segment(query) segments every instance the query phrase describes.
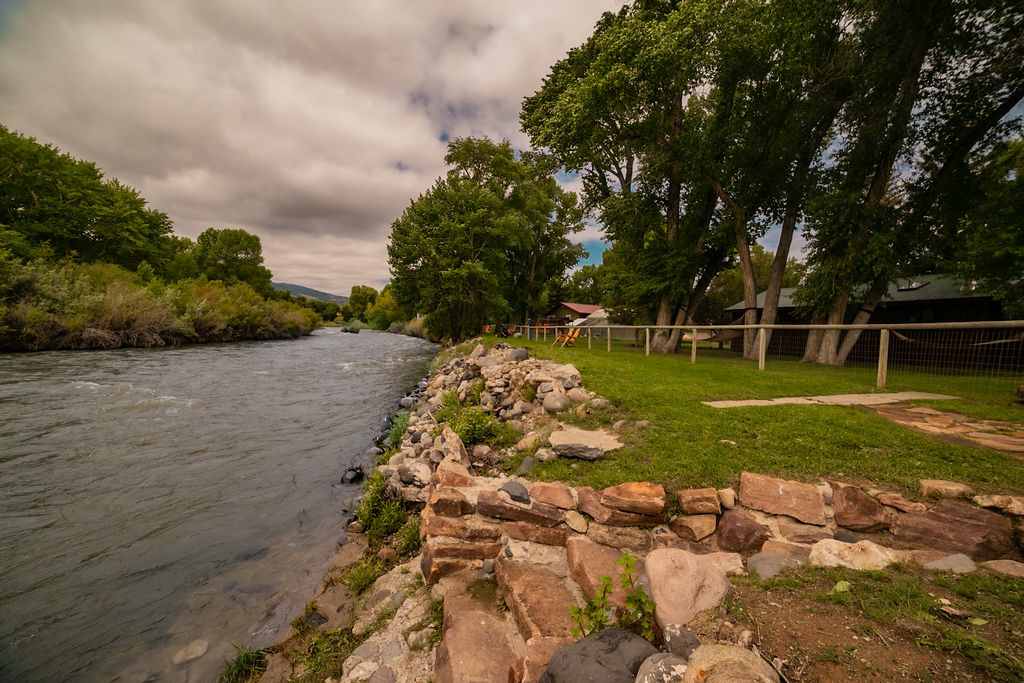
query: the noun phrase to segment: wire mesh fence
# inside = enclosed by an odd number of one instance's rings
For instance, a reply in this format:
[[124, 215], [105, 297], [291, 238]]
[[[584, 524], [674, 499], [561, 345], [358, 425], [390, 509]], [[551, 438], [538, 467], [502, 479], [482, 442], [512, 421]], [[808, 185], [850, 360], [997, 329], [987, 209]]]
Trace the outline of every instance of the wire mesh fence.
[[667, 340], [673, 351], [695, 363], [711, 358], [748, 359], [756, 369], [765, 370], [778, 363], [794, 363], [810, 361], [872, 376], [877, 387], [884, 388], [891, 383], [929, 377], [932, 387], [940, 377], [956, 383], [985, 382], [1003, 387], [1024, 383], [1024, 321], [986, 321], [967, 323], [845, 325], [818, 325], [628, 326], [624, 325], [576, 326], [528, 325], [517, 328], [517, 334], [539, 342], [594, 351], [631, 351], [649, 355]]

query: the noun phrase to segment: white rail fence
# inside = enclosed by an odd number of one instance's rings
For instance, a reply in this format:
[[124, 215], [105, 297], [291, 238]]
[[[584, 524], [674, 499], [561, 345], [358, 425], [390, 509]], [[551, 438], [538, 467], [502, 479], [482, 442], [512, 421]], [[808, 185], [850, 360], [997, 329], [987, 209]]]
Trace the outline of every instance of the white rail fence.
[[613, 348], [640, 349], [648, 356], [652, 351], [652, 338], [659, 332], [678, 332], [680, 353], [689, 353], [691, 363], [697, 363], [699, 356], [706, 353], [743, 357], [744, 339], [748, 330], [753, 344], [751, 355], [759, 370], [765, 370], [771, 360], [801, 360], [809, 335], [839, 335], [841, 344], [850, 331], [857, 331], [856, 339], [842, 364], [847, 367], [874, 368], [877, 388], [884, 388], [893, 369], [923, 373], [1024, 380], [1024, 320], [971, 322], [840, 325], [691, 325], [687, 326], [625, 325], [577, 326], [521, 325], [516, 331], [529, 339], [592, 349], [596, 346], [610, 352]]

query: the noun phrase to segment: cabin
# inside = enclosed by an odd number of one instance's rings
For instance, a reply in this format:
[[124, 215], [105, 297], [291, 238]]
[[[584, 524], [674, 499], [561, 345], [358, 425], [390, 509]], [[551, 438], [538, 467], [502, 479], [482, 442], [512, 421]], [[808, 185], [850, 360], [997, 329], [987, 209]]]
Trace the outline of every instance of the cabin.
[[[894, 281], [869, 320], [869, 324], [902, 324], [989, 321], [1006, 319], [1000, 303], [990, 296], [978, 292], [951, 276], [942, 274], [927, 274]], [[1024, 334], [1019, 330], [993, 330], [982, 331], [908, 330], [894, 334], [890, 342], [890, 362], [961, 370], [972, 367], [994, 370], [1019, 367], [1024, 360]], [[776, 330], [772, 335], [767, 352], [769, 356], [801, 357], [805, 348], [808, 330]], [[795, 288], [783, 288], [780, 293], [779, 309], [776, 324], [810, 324], [810, 320], [794, 301]], [[862, 333], [850, 354], [848, 363], [876, 363], [878, 355], [878, 331]], [[731, 324], [741, 324], [745, 308], [742, 300], [727, 309]], [[850, 302], [845, 323], [850, 323], [860, 308], [856, 301]], [[731, 351], [742, 353], [742, 334], [731, 339]], [[765, 293], [761, 291], [756, 300], [759, 315], [763, 306]]]
[[586, 318], [600, 309], [601, 307], [595, 304], [586, 304], [570, 302], [560, 302], [557, 308], [545, 317], [544, 322], [553, 325], [567, 325], [575, 321]]

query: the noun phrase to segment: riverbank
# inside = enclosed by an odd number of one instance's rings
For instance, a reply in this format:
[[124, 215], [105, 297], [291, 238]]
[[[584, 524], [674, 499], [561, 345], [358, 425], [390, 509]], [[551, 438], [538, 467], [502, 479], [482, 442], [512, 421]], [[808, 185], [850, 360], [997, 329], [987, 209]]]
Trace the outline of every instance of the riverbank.
[[[649, 433], [674, 426], [650, 422], [641, 402], [598, 395], [573, 364], [530, 358], [526, 349], [479, 347], [464, 356], [439, 359], [422, 399], [411, 406], [408, 422], [399, 421], [363, 498], [353, 530], [366, 533], [341, 551], [338, 562], [284, 644], [263, 655], [264, 681], [418, 681], [507, 680], [536, 682], [545, 670], [551, 683], [579, 680], [581, 670], [608, 681], [686, 680], [726, 669], [760, 680], [861, 680], [866, 677], [942, 676], [965, 680], [1014, 680], [1021, 675], [1024, 591], [1018, 512], [1019, 498], [983, 496], [961, 501], [968, 489], [932, 482], [929, 494], [885, 488], [831, 470], [791, 481], [772, 470], [737, 472], [736, 478], [683, 488], [657, 476], [656, 454], [644, 450]], [[592, 672], [595, 641], [621, 658], [618, 674], [607, 658]], [[589, 471], [604, 467], [600, 491], [583, 484]], [[541, 476], [556, 467], [572, 474], [561, 481]], [[647, 472], [645, 479], [615, 478], [614, 472]], [[676, 444], [689, 437], [675, 431]]]

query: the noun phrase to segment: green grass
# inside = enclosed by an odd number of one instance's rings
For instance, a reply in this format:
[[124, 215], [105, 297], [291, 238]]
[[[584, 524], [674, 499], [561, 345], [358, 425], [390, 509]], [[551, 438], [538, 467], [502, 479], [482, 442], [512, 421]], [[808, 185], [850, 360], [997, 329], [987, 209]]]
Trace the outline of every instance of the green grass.
[[[874, 391], [874, 369], [837, 368], [770, 359], [766, 370], [760, 373], [753, 363], [722, 352], [702, 349], [696, 365], [689, 362], [689, 354], [644, 356], [641, 350], [618, 347], [609, 353], [596, 341], [593, 348], [554, 349], [548, 343], [520, 340], [514, 342], [529, 347], [534, 355], [572, 363], [580, 370], [586, 387], [612, 400], [620, 414], [652, 421], [652, 426], [627, 438], [627, 446], [604, 460], [586, 465], [560, 459], [538, 465], [532, 476], [600, 487], [632, 480], [654, 480], [672, 487], [735, 484], [741, 471], [748, 470], [807, 480], [827, 476], [869, 480], [915, 492], [919, 478], [941, 478], [967, 482], [982, 490], [1024, 492], [1024, 462], [986, 448], [954, 444], [891, 423], [867, 409], [835, 406], [785, 406], [715, 409], [702, 405], [705, 400], [745, 399]], [[1010, 407], [1014, 381], [972, 377], [941, 377], [902, 372], [890, 375], [889, 390], [915, 390], [958, 395], [978, 413], [1005, 416]]]
[[255, 680], [266, 670], [267, 657], [265, 651], [235, 645], [236, 651], [236, 657], [227, 663], [217, 679], [217, 683], [248, 683]]
[[372, 556], [367, 556], [352, 565], [344, 574], [342, 581], [354, 594], [358, 595], [364, 592], [381, 576], [386, 572], [384, 561]]

